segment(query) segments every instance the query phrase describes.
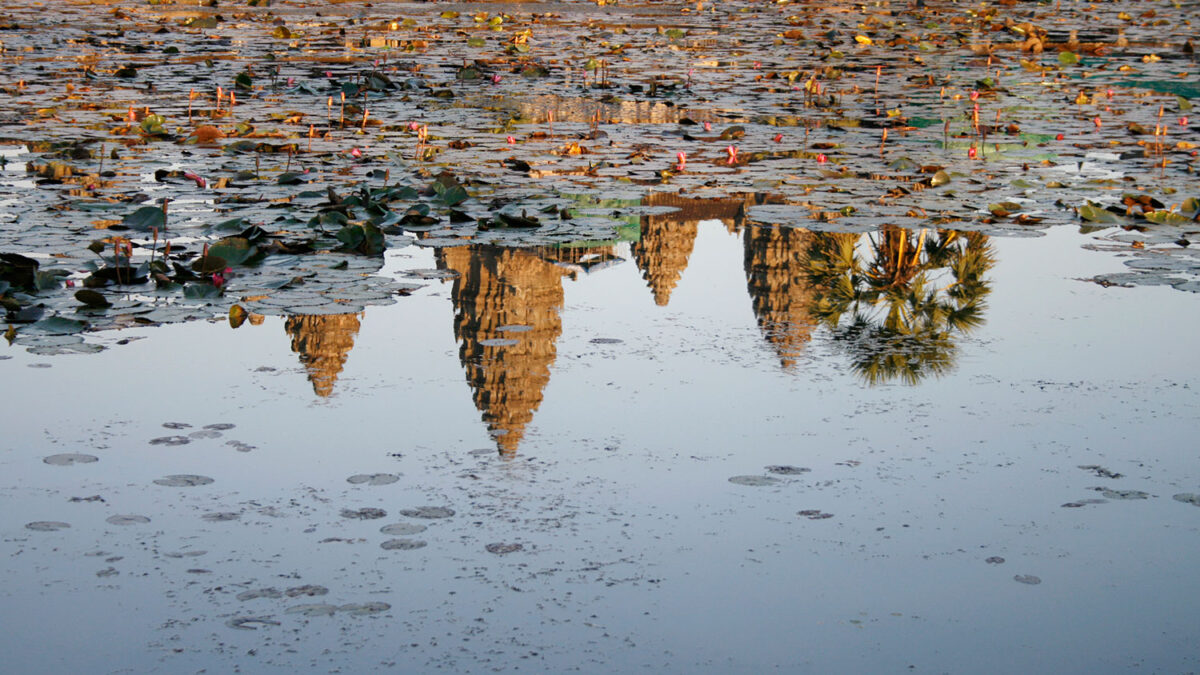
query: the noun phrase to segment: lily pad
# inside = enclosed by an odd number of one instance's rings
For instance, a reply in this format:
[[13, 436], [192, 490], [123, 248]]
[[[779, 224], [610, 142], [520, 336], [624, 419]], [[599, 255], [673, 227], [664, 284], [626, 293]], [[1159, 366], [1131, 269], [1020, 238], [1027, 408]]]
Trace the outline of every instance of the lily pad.
[[170, 475], [153, 481], [154, 483], [162, 486], [177, 487], [190, 487], [206, 485], [214, 482], [213, 479], [205, 476], [189, 474], [180, 474], [176, 475]]
[[782, 482], [780, 479], [769, 476], [739, 475], [728, 478], [729, 482], [738, 485], [760, 487], [777, 485]]
[[65, 466], [77, 464], [84, 464], [98, 462], [98, 457], [93, 455], [78, 453], [62, 453], [43, 458], [44, 463], [57, 466]]
[[34, 531], [47, 532], [60, 530], [70, 528], [68, 523], [57, 521], [34, 521], [26, 524], [24, 528]]
[[395, 538], [382, 542], [380, 547], [385, 550], [414, 550], [427, 546], [427, 542], [420, 540], [401, 538]]
[[145, 524], [151, 522], [150, 518], [140, 515], [114, 515], [106, 518], [106, 522], [110, 524], [122, 526]]
[[399, 514], [407, 517], [425, 519], [442, 519], [451, 517], [455, 515], [455, 511], [451, 508], [436, 506], [420, 506], [422, 507], [404, 509], [399, 511]]
[[371, 486], [379, 486], [391, 484], [396, 482], [400, 479], [396, 474], [384, 473], [375, 473], [373, 474], [357, 474], [347, 478], [347, 482], [354, 484], [363, 484]]

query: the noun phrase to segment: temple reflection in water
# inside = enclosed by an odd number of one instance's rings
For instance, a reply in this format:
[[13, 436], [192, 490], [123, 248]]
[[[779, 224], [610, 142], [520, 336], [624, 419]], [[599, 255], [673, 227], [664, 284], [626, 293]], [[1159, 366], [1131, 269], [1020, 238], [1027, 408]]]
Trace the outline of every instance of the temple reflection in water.
[[329, 397], [354, 345], [354, 340], [360, 327], [360, 315], [348, 314], [314, 315], [292, 315], [285, 320], [285, 330], [291, 338], [292, 351], [299, 354], [315, 393], [320, 397]]
[[[673, 207], [675, 211], [641, 217], [638, 238], [628, 250], [657, 307], [667, 307], [689, 264], [702, 221], [720, 221], [731, 236], [740, 237], [747, 293], [762, 337], [785, 370], [796, 370], [815, 331], [820, 330], [845, 357], [850, 368], [868, 387], [893, 381], [915, 384], [925, 377], [941, 375], [954, 365], [957, 349], [955, 338], [982, 324], [990, 287], [985, 277], [994, 260], [987, 235], [932, 229], [909, 231], [888, 225], [871, 234], [818, 232], [749, 221], [746, 210], [765, 199], [753, 194], [721, 199], [698, 199], [669, 193], [650, 196], [642, 205]], [[619, 245], [513, 248], [477, 244], [433, 249], [437, 268], [455, 273], [451, 291], [458, 354], [476, 407], [502, 455], [516, 454], [540, 405], [557, 356], [557, 342], [563, 331], [564, 281], [623, 262]], [[318, 397], [329, 397], [359, 330], [361, 315], [291, 316], [284, 324]]]

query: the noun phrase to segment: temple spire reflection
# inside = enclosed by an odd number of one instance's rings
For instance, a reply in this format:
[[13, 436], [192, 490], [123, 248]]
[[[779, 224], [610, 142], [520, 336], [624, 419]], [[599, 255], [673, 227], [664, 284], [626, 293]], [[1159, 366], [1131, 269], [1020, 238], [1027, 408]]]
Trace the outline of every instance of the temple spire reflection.
[[291, 337], [291, 350], [299, 354], [315, 393], [321, 397], [329, 397], [353, 347], [355, 337], [360, 327], [360, 315], [351, 313], [327, 315], [292, 315], [285, 320], [285, 330]]
[[756, 225], [748, 225], [743, 233], [744, 263], [748, 291], [756, 319], [764, 337], [774, 348], [784, 369], [791, 369], [811, 337], [816, 322], [810, 313], [816, 295], [808, 274], [809, 250], [815, 239], [815, 234], [805, 229]]
[[455, 310], [454, 331], [460, 346], [459, 353], [475, 404], [502, 454], [515, 453], [535, 412], [540, 405], [556, 354], [556, 341], [562, 330], [559, 311], [563, 303], [562, 277], [569, 273], [567, 269], [543, 258], [534, 249], [516, 249], [482, 245], [438, 249], [436, 254], [438, 267], [456, 272], [451, 294]]
[[653, 193], [642, 201], [644, 206], [668, 206], [677, 209], [664, 214], [642, 216], [639, 240], [631, 244], [631, 251], [635, 261], [653, 295], [656, 305], [666, 306], [687, 265], [693, 250], [699, 222], [703, 220], [720, 220], [730, 232], [736, 232], [744, 222], [746, 205], [758, 202], [760, 195], [750, 195], [726, 198], [694, 198], [672, 193]]

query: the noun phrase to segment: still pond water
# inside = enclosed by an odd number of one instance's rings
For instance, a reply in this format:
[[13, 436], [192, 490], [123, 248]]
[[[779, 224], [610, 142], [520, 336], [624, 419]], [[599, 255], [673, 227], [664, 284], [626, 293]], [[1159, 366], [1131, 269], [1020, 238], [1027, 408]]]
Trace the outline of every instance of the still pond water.
[[1200, 586], [1194, 582], [1200, 543], [1199, 263], [1192, 99], [1198, 95], [1189, 3], [979, 5], [930, 3], [376, 4], [170, 4], [12, 3], [0, 15], [0, 254], [8, 340], [0, 351], [0, 647], [6, 672], [978, 672], [1191, 672], [1200, 670]]

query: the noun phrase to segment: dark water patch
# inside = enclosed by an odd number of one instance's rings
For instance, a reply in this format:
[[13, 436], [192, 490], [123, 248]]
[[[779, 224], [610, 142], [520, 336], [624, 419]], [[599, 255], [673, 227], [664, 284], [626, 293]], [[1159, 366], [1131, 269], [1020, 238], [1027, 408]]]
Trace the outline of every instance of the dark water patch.
[[824, 512], [817, 509], [806, 509], [798, 512], [797, 515], [804, 517], [810, 520], [819, 520], [832, 518], [833, 514]]
[[165, 428], [175, 430], [179, 430], [184, 429], [191, 428], [191, 424], [179, 422], [166, 422], [161, 425]]
[[232, 429], [236, 427], [236, 425], [232, 423], [215, 423], [206, 425], [205, 424], [203, 428], [208, 430], [223, 431]]
[[240, 452], [249, 452], [257, 447], [237, 440], [229, 440], [224, 444]]
[[1012, 578], [1019, 583], [1029, 585], [1037, 585], [1042, 583], [1042, 581], [1039, 577], [1032, 575], [1016, 575]]
[[992, 556], [985, 559], [985, 562], [989, 564], [996, 565], [1002, 564], [1006, 562], [1005, 558], [998, 556]]
[[1200, 506], [1200, 494], [1190, 493], [1181, 493], [1173, 495], [1173, 499], [1180, 502], [1194, 505], [1195, 506]]

